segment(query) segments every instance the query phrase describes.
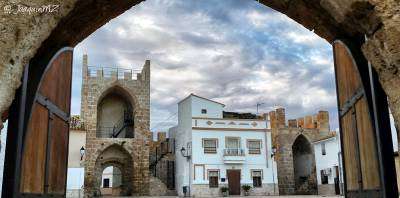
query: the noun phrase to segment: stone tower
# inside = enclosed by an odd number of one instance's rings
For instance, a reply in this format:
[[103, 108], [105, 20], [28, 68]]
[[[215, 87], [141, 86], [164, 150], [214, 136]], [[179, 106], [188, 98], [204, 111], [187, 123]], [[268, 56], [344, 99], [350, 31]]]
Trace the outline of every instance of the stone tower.
[[275, 161], [277, 161], [279, 190], [279, 194], [283, 195], [300, 194], [317, 194], [317, 186], [313, 142], [336, 135], [330, 131], [329, 120], [329, 112], [325, 111], [320, 111], [315, 115], [309, 115], [296, 119], [289, 119], [286, 123], [285, 108], [279, 108], [268, 113], [270, 119], [273, 145], [276, 149]]
[[86, 54], [83, 56], [82, 77], [82, 92], [81, 115], [87, 130], [85, 157], [85, 179], [84, 183], [85, 193], [85, 197], [92, 197], [100, 194], [100, 189], [103, 170], [110, 166], [118, 169], [121, 173], [121, 185], [118, 190], [120, 196], [129, 195], [147, 195], [149, 192], [149, 141], [151, 141], [151, 134], [149, 128], [150, 120], [150, 61], [146, 60], [142, 70], [125, 69], [121, 68], [92, 67], [88, 67], [88, 58]]

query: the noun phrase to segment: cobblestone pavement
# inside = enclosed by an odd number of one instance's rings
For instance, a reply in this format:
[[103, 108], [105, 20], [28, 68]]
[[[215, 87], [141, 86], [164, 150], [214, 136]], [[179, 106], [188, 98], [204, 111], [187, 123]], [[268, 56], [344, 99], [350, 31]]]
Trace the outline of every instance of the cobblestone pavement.
[[[248, 198], [343, 198], [343, 196], [326, 196], [320, 195], [316, 196], [310, 195], [300, 195], [298, 196], [245, 196]], [[139, 198], [177, 198], [177, 196], [161, 196], [157, 197], [147, 196], [137, 197]], [[111, 197], [114, 198], [129, 198], [127, 197]], [[231, 197], [243, 197], [241, 196], [228, 196]], [[108, 198], [112, 198], [110, 197], [105, 197]], [[195, 198], [199, 198], [201, 197], [197, 197]]]

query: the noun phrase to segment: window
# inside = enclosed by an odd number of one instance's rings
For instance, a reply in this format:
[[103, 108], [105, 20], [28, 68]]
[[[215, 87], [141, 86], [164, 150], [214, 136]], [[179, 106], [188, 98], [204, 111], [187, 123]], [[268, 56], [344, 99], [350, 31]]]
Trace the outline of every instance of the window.
[[228, 149], [239, 149], [240, 147], [240, 138], [236, 137], [228, 137], [226, 138], [225, 147]]
[[326, 155], [326, 146], [324, 141], [323, 143], [322, 141], [321, 146], [322, 152], [321, 150], [322, 154], [322, 155]]
[[203, 114], [207, 114], [207, 109], [202, 109], [201, 112]]
[[323, 170], [320, 171], [321, 175], [321, 184], [328, 184], [328, 175], [324, 173], [326, 172]]
[[253, 183], [253, 187], [262, 187], [262, 170], [252, 170], [251, 174], [252, 176]]
[[203, 139], [203, 144], [202, 144], [204, 149], [204, 153], [217, 153], [217, 147], [218, 143], [217, 139]]
[[208, 170], [208, 174], [209, 186], [211, 188], [218, 188], [219, 174], [219, 170]]
[[109, 178], [105, 178], [104, 180], [103, 178], [103, 188], [109, 188], [110, 186], [110, 179]]
[[247, 142], [249, 154], [261, 154], [261, 140], [248, 140]]

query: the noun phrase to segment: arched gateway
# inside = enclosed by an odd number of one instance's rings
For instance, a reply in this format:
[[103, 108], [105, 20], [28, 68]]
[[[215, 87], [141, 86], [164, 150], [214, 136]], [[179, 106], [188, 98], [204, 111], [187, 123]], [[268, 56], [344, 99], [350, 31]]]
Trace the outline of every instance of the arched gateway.
[[[398, 97], [400, 89], [398, 85], [399, 79], [397, 74], [399, 54], [398, 40], [399, 36], [398, 19], [399, 2], [386, 0], [380, 1], [332, 1], [320, 0], [310, 1], [300, 0], [292, 1], [273, 0], [260, 2], [285, 14], [335, 45], [335, 67], [348, 68], [340, 43], [332, 43], [337, 39], [345, 40], [346, 45], [350, 46], [348, 56], [354, 55], [356, 71], [337, 73], [337, 79], [343, 82], [343, 86], [338, 88], [340, 107], [341, 127], [346, 133], [340, 136], [345, 139], [341, 149], [349, 155], [344, 157], [345, 179], [346, 177], [345, 192], [348, 197], [362, 197], [366, 195], [377, 197], [397, 197], [397, 193], [393, 154], [388, 117], [386, 94], [391, 102], [396, 122], [400, 120]], [[0, 58], [4, 66], [0, 87], [4, 95], [0, 100], [0, 113], [3, 115], [13, 99], [8, 115], [9, 122], [4, 181], [3, 188], [3, 197], [15, 197], [34, 188], [36, 194], [50, 194], [48, 190], [43, 190], [49, 186], [48, 179], [31, 188], [20, 188], [23, 183], [20, 178], [24, 154], [23, 147], [28, 148], [25, 139], [34, 133], [28, 130], [30, 115], [36, 112], [33, 105], [37, 99], [36, 94], [42, 78], [46, 72], [47, 65], [58, 50], [68, 45], [73, 47], [105, 23], [142, 1], [138, 0], [90, 1], [67, 0], [59, 3], [60, 10], [49, 15], [38, 13], [30, 15], [4, 15], [4, 32], [1, 40], [5, 49]], [[138, 156], [148, 155], [148, 151], [138, 136], [146, 137], [145, 133], [139, 133], [136, 128], [148, 129], [148, 109], [144, 108], [144, 112], [135, 115], [145, 123], [135, 123], [135, 140], [114, 140], [119, 143], [131, 141], [137, 141], [135, 145], [142, 150], [142, 155], [137, 155], [133, 160], [145, 160], [142, 168], [146, 166], [146, 159]], [[96, 136], [96, 121], [88, 124], [88, 143], [97, 144], [93, 147], [104, 147], [102, 139], [94, 141]], [[350, 83], [342, 80], [347, 78], [345, 74], [350, 74], [362, 83], [362, 89], [348, 89], [352, 92], [344, 94]], [[44, 154], [32, 159], [44, 168]], [[96, 110], [92, 108], [88, 114], [92, 120], [96, 120]], [[90, 180], [94, 168], [86, 167], [87, 176]], [[26, 67], [21, 88], [17, 90], [22, 72]], [[31, 1], [31, 5], [35, 7], [43, 6], [41, 1]], [[354, 156], [358, 159], [367, 156], [373, 160], [351, 160]], [[29, 175], [33, 182], [44, 177]], [[362, 155], [362, 153], [372, 153], [368, 149], [375, 151], [376, 155]], [[135, 187], [132, 189], [144, 192], [148, 189]], [[88, 155], [89, 161], [93, 164], [96, 158]], [[88, 153], [97, 151], [97, 148], [87, 148]], [[65, 182], [54, 185], [60, 188], [65, 187]], [[61, 167], [55, 175], [64, 175]], [[356, 145], [349, 144], [353, 140], [361, 141]], [[143, 168], [142, 174], [145, 179], [148, 174]], [[361, 172], [363, 183], [357, 183]], [[148, 180], [143, 179], [139, 185], [145, 185]], [[371, 178], [379, 174], [379, 181]], [[364, 56], [372, 63], [372, 68], [367, 62]], [[367, 148], [362, 145], [376, 145]], [[356, 114], [363, 115], [360, 120]], [[43, 173], [49, 171], [47, 166]], [[92, 185], [89, 180], [88, 189]], [[47, 128], [40, 125], [39, 129]], [[364, 127], [368, 133], [363, 133]], [[36, 155], [38, 151], [31, 151]], [[46, 158], [51, 158], [49, 153]], [[14, 98], [14, 90], [17, 91]], [[97, 104], [89, 104], [93, 107]]]
[[128, 70], [117, 68], [112, 68], [92, 67], [88, 66], [87, 54], [83, 56], [83, 74], [82, 97], [81, 114], [85, 123], [87, 128], [85, 170], [85, 180], [84, 184], [85, 196], [100, 196], [101, 173], [108, 166], [116, 166], [122, 173], [122, 186], [119, 195], [139, 195], [148, 193], [149, 171], [148, 165], [149, 155], [149, 149], [146, 142], [150, 140], [149, 124], [150, 84], [150, 62], [147, 61], [140, 72], [133, 70]]

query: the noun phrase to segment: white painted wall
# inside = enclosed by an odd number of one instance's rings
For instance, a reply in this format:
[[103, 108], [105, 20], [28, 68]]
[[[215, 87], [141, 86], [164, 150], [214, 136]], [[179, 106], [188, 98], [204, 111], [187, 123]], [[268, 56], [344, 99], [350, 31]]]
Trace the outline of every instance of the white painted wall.
[[182, 101], [178, 105], [178, 126], [170, 130], [169, 133], [172, 137], [175, 137], [175, 147], [176, 153], [175, 151], [176, 167], [176, 188], [178, 193], [182, 196], [182, 186], [189, 186], [189, 182], [190, 176], [189, 167], [190, 161], [183, 157], [180, 151], [183, 146], [186, 150], [189, 142], [191, 142], [191, 119], [192, 115], [191, 106], [191, 96]]
[[[175, 138], [176, 148], [176, 188], [179, 196], [183, 196], [182, 187], [194, 184], [208, 184], [208, 178], [198, 177], [201, 174], [208, 169], [220, 169], [220, 178], [226, 178], [226, 169], [241, 169], [242, 178], [241, 183], [245, 183], [252, 184], [251, 169], [259, 169], [263, 170], [263, 183], [273, 183], [277, 184], [277, 169], [276, 164], [271, 161], [271, 136], [270, 132], [266, 130], [268, 127], [267, 120], [250, 120], [228, 119], [223, 119], [223, 109], [224, 105], [192, 95], [178, 103], [178, 126], [170, 129], [169, 132], [170, 137]], [[225, 164], [223, 158], [223, 150], [225, 146], [225, 136], [237, 136], [241, 138], [242, 148], [246, 150], [245, 163], [239, 165]], [[217, 154], [203, 154], [202, 141], [203, 138], [218, 138], [219, 144]], [[258, 139], [262, 140], [262, 152], [258, 155], [248, 154], [246, 143], [246, 139]], [[192, 154], [189, 160], [182, 156], [180, 151], [183, 146], [188, 151], [188, 144], [192, 145]], [[197, 167], [196, 170], [194, 164], [205, 164], [205, 170]], [[193, 127], [210, 128], [207, 130], [196, 130], [191, 128]], [[201, 113], [202, 108], [207, 110], [206, 114]], [[198, 175], [194, 179], [194, 171]], [[214, 124], [207, 124], [210, 120]], [[220, 130], [220, 128], [225, 128], [225, 130]], [[198, 119], [199, 116], [204, 119]], [[235, 124], [230, 123], [235, 121]]]
[[7, 137], [8, 121], [7, 121], [2, 125], [4, 126], [0, 133], [1, 143], [0, 160], [0, 196], [1, 198], [2, 185], [3, 181], [4, 163], [5, 155], [6, 141]]
[[67, 180], [67, 189], [80, 189], [83, 187], [84, 181], [84, 168], [68, 168], [68, 170], [67, 175], [68, 173]]
[[[318, 185], [321, 185], [321, 175], [320, 170], [331, 168], [332, 169], [332, 173], [328, 176], [328, 184], [334, 184], [334, 179], [336, 175], [335, 171], [334, 166], [339, 166], [339, 161], [338, 154], [340, 150], [339, 147], [340, 147], [338, 139], [338, 136], [331, 138], [322, 141], [316, 142], [314, 144], [315, 155], [316, 165], [317, 177]], [[325, 143], [326, 151], [326, 155], [322, 155], [322, 145], [323, 141]]]
[[103, 189], [104, 185], [104, 179], [109, 179], [109, 186], [110, 188], [113, 187], [114, 183], [113, 182], [113, 167], [111, 166], [109, 167], [108, 167], [103, 170], [101, 182], [101, 186]]
[[[193, 97], [190, 97], [192, 102], [192, 117], [196, 117], [213, 118], [222, 118], [223, 116], [223, 109], [224, 105], [214, 102], [207, 100], [195, 96], [191, 96]], [[201, 110], [206, 108], [207, 112], [206, 114], [202, 114]]]
[[69, 142], [68, 161], [68, 167], [71, 168], [76, 168], [83, 167], [80, 159], [81, 157], [80, 150], [82, 147], [83, 146], [86, 150], [85, 142], [86, 144], [86, 134], [84, 131], [80, 131], [70, 130]]
[[[220, 169], [220, 178], [226, 178], [226, 169], [241, 169], [241, 183], [245, 183], [252, 184], [251, 169], [258, 169], [263, 170], [263, 183], [277, 183], [276, 175], [277, 175], [276, 163], [271, 158], [271, 132], [251, 131], [220, 131], [211, 129], [209, 130], [193, 130], [192, 136], [193, 152], [193, 156], [192, 160], [193, 166], [197, 164], [205, 164], [205, 173], [207, 173], [207, 169]], [[225, 137], [240, 137], [241, 149], [244, 149], [245, 153], [245, 160], [243, 164], [230, 164], [224, 163], [224, 158], [223, 154], [225, 147]], [[218, 139], [218, 146], [216, 154], [205, 154], [202, 145], [202, 138], [214, 138]], [[258, 139], [262, 141], [261, 154], [249, 154], [246, 144], [248, 139]], [[208, 178], [203, 179], [202, 177], [197, 176], [204, 173], [198, 172], [193, 184], [208, 184]], [[271, 167], [273, 163], [274, 168]]]

